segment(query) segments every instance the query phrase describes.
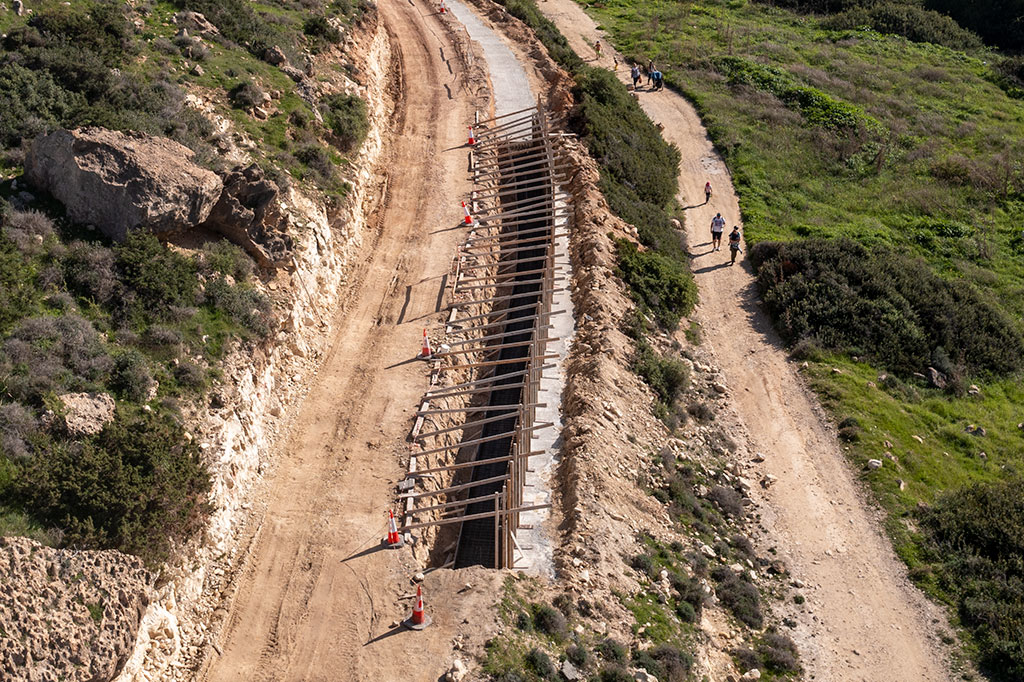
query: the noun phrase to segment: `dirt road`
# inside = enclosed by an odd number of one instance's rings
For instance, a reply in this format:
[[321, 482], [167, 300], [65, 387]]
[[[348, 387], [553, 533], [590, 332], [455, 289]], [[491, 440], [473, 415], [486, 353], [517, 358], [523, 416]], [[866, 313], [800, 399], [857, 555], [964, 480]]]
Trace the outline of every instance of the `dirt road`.
[[[727, 249], [711, 252], [710, 221], [720, 211], [730, 227], [741, 224], [738, 203], [729, 175], [689, 102], [671, 91], [655, 93], [639, 92], [639, 101], [653, 121], [663, 124], [665, 138], [677, 145], [682, 154], [678, 199], [687, 209], [687, 242], [702, 301], [696, 314], [726, 376], [735, 408], [748, 427], [753, 447], [767, 456], [762, 471], [778, 478], [764, 499], [764, 524], [795, 576], [805, 582], [809, 608], [800, 610], [794, 637], [799, 640], [809, 680], [896, 682], [948, 680], [948, 675], [933, 619], [942, 619], [942, 614], [910, 585], [871, 509], [865, 503], [835, 438], [817, 416], [815, 399], [807, 391], [757, 304], [753, 276], [745, 262], [729, 267]], [[541, 11], [556, 23], [576, 52], [586, 59], [595, 61], [594, 41], [600, 38], [605, 47], [599, 64], [612, 68], [612, 54], [595, 24], [573, 0], [539, 0]], [[703, 186], [709, 180], [715, 192], [711, 201], [704, 205]], [[620, 64], [619, 77], [628, 80], [628, 69]]]
[[[427, 384], [425, 366], [415, 361], [423, 328], [435, 324], [444, 275], [461, 234], [458, 198], [468, 192], [464, 130], [473, 113], [444, 58], [455, 54], [429, 5], [404, 1], [379, 3], [381, 16], [391, 34], [393, 50], [401, 53], [402, 100], [394, 121], [392, 154], [383, 164], [389, 171], [390, 199], [376, 232], [365, 239], [364, 257], [336, 320], [332, 349], [303, 405], [268, 490], [267, 507], [254, 549], [244, 570], [223, 631], [216, 638], [221, 653], [214, 656], [201, 678], [213, 682], [240, 680], [434, 680], [441, 674], [457, 617], [436, 591], [426, 597], [435, 625], [422, 633], [391, 627], [411, 606], [399, 596], [410, 593], [411, 558], [407, 551], [376, 550], [383, 536], [386, 509], [394, 502], [393, 483], [404, 476], [398, 462], [417, 402]], [[427, 583], [440, 591], [450, 576]]]

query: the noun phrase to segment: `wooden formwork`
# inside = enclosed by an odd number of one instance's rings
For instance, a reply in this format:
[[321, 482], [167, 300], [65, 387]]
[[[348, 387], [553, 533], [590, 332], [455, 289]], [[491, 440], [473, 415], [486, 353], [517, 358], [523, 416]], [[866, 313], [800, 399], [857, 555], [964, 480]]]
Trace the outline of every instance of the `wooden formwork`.
[[[469, 369], [474, 371], [473, 381], [429, 391], [420, 408], [412, 441], [421, 443], [462, 430], [460, 440], [411, 453], [410, 476], [416, 484], [402, 495], [406, 505], [402, 531], [409, 531], [426, 527], [489, 518], [494, 520], [494, 567], [513, 567], [521, 512], [550, 507], [546, 504], [524, 505], [523, 488], [530, 458], [543, 453], [531, 451], [532, 433], [554, 424], [537, 424], [537, 412], [541, 375], [554, 355], [548, 352], [553, 298], [560, 280], [555, 265], [556, 225], [570, 214], [564, 205], [569, 196], [557, 189], [563, 166], [558, 163], [553, 140], [562, 135], [554, 127], [561, 121], [539, 105], [477, 123], [477, 142], [469, 157], [475, 188], [468, 204], [475, 218], [473, 229], [453, 261], [448, 322], [445, 329], [451, 347], [435, 356], [440, 373], [448, 369]], [[431, 409], [430, 399], [468, 393], [478, 398], [511, 387], [521, 387], [519, 405]], [[480, 414], [483, 418], [425, 433], [421, 430], [424, 415], [441, 414]], [[510, 439], [509, 454], [482, 460], [476, 459], [482, 443]], [[478, 437], [480, 426], [505, 420], [515, 415], [514, 429], [486, 437]], [[476, 481], [472, 476], [477, 467], [507, 462], [505, 474]], [[471, 478], [466, 482], [423, 490], [437, 473]], [[526, 294], [537, 302], [513, 307], [512, 303], [524, 293], [513, 294], [513, 287], [526, 283], [537, 289]], [[515, 322], [530, 321], [530, 329], [507, 332], [504, 328], [512, 312], [518, 312]], [[472, 488], [501, 483], [500, 491], [471, 497]], [[499, 361], [494, 354], [513, 347], [525, 356]], [[497, 374], [497, 365], [522, 364], [523, 369]], [[460, 316], [461, 309], [471, 306], [489, 311]], [[530, 341], [509, 342], [505, 339], [530, 333]], [[487, 507], [486, 511], [467, 514], [470, 505]], [[451, 462], [452, 452], [460, 452], [466, 461]], [[506, 200], [530, 192], [528, 199]], [[520, 229], [544, 221], [544, 227]], [[514, 378], [518, 383], [499, 383]], [[428, 458], [438, 458], [432, 467]]]

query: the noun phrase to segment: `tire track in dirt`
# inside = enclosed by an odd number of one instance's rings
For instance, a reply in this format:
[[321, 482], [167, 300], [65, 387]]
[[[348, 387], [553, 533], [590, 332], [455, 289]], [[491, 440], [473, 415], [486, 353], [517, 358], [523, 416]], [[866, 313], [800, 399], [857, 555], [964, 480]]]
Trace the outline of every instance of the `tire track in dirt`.
[[[405, 614], [398, 592], [405, 591], [410, 568], [407, 552], [363, 552], [379, 544], [384, 531], [383, 514], [393, 501], [392, 484], [404, 475], [399, 463], [411, 415], [426, 384], [424, 365], [413, 362], [422, 328], [434, 322], [438, 292], [462, 231], [445, 229], [461, 222], [456, 198], [468, 191], [462, 133], [472, 114], [466, 97], [451, 101], [444, 86], [451, 70], [440, 56], [444, 33], [429, 9], [405, 0], [389, 0], [379, 6], [400, 71], [391, 85], [402, 89], [392, 127], [392, 149], [383, 164], [389, 175], [375, 227], [366, 236], [363, 259], [352, 274], [343, 309], [334, 315], [335, 337], [280, 456], [256, 541], [239, 579], [237, 593], [219, 640], [221, 655], [212, 659], [203, 680], [356, 680], [409, 679], [408, 670], [430, 671], [444, 663], [435, 653], [450, 642], [451, 628], [439, 603], [434, 628], [423, 633], [379, 630]], [[407, 311], [403, 322], [394, 323], [403, 304]], [[390, 653], [393, 649], [405, 650], [399, 661]]]
[[[696, 316], [728, 379], [733, 406], [748, 429], [751, 447], [766, 454], [761, 470], [777, 479], [763, 497], [763, 526], [796, 577], [804, 581], [808, 607], [797, 612], [798, 624], [793, 634], [801, 646], [808, 679], [875, 682], [944, 681], [950, 678], [938, 635], [945, 615], [912, 586], [879, 525], [879, 513], [865, 500], [833, 433], [825, 426], [815, 398], [810, 395], [758, 304], [753, 275], [744, 261], [730, 268], [727, 252], [711, 252], [708, 225], [719, 210], [729, 225], [741, 225], [738, 201], [725, 165], [718, 156], [692, 105], [672, 91], [638, 93], [641, 106], [655, 122], [662, 124], [664, 136], [682, 151], [677, 199], [685, 206], [692, 204], [687, 214], [687, 243], [701, 297]], [[612, 68], [612, 56], [607, 49], [599, 61], [591, 46], [598, 39], [608, 43], [595, 24], [573, 0], [539, 0], [538, 7], [557, 25], [575, 51], [585, 58]], [[715, 195], [709, 204], [700, 204], [704, 182], [711, 180]], [[620, 55], [619, 77], [625, 82], [629, 75]], [[717, 643], [724, 649], [735, 645], [723, 640]]]

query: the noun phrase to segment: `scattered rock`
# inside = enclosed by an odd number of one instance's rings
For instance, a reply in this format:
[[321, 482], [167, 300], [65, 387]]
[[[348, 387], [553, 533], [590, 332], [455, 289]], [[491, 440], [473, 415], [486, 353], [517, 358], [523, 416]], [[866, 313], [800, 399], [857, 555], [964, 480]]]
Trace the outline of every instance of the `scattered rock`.
[[636, 682], [658, 682], [658, 678], [643, 669], [630, 669], [629, 673], [632, 675], [632, 679]]
[[973, 424], [969, 424], [965, 429], [966, 433], [981, 437], [984, 437], [987, 433], [986, 429], [982, 426], [977, 426]]
[[944, 374], [933, 367], [927, 367], [929, 385], [933, 387], [943, 389], [947, 386], [947, 381]]
[[264, 61], [275, 66], [288, 65], [288, 58], [280, 47], [276, 45], [265, 50], [263, 56]]
[[727, 387], [721, 383], [713, 383], [713, 388], [717, 393], [723, 394], [728, 391]]
[[901, 491], [905, 490], [906, 485], [903, 479], [897, 479], [896, 482], [898, 486], [898, 489]]
[[969, 394], [967, 395], [979, 395], [980, 393], [980, 388], [976, 385], [972, 384], [968, 389], [967, 393]]
[[740, 678], [741, 681], [755, 680], [759, 680], [761, 677], [761, 673], [757, 668], [753, 668], [742, 675]]
[[881, 468], [883, 464], [881, 460], [877, 459], [869, 459], [867, 462], [867, 468], [870, 470], [876, 470]]
[[841, 374], [843, 373], [841, 369], [834, 367], [830, 369], [833, 374]]
[[582, 679], [582, 676], [576, 668], [572, 665], [570, 661], [566, 660], [562, 664], [560, 671], [563, 677], [570, 682], [574, 682]]
[[444, 679], [448, 682], [460, 682], [465, 678], [468, 673], [468, 668], [465, 663], [460, 659], [456, 659], [447, 673]]
[[413, 581], [417, 583], [422, 583], [425, 578], [425, 574], [421, 572], [417, 572], [413, 577]]
[[760, 480], [760, 484], [762, 488], [767, 489], [773, 485], [776, 482], [777, 478], [770, 474], [768, 474]]
[[281, 65], [280, 70], [295, 82], [300, 82], [305, 79], [306, 76], [304, 72], [290, 65]]
[[64, 407], [64, 417], [68, 431], [74, 436], [98, 434], [103, 429], [105, 425], [114, 419], [115, 409], [115, 401], [110, 395], [103, 393], [73, 393], [62, 395], [58, 397]]
[[196, 226], [206, 220], [221, 194], [223, 184], [217, 175], [192, 163], [193, 152], [177, 142], [140, 133], [122, 133], [96, 127], [68, 130], [63, 129], [35, 138], [25, 161], [26, 175], [32, 184], [49, 192], [65, 206], [69, 215], [75, 222], [96, 225], [107, 237], [123, 241], [129, 231], [145, 227], [161, 234]]
[[921, 437], [917, 435], [912, 435], [912, 438], [918, 442], [922, 444], [924, 443], [924, 439]]
[[181, 11], [176, 14], [173, 20], [175, 24], [187, 32], [206, 37], [214, 36], [220, 34], [219, 29], [208, 20], [202, 13], [191, 11]]
[[25, 11], [24, 5], [22, 0], [12, 0], [12, 9], [14, 13], [18, 16], [23, 16]]

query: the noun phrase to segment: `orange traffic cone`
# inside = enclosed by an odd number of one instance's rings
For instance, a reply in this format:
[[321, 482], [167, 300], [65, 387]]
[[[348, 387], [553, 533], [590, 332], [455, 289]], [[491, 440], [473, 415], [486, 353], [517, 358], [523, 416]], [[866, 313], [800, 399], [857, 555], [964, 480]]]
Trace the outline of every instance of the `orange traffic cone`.
[[442, 14], [446, 13], [446, 8], [443, 0], [441, 0], [440, 5], [439, 13]]
[[476, 141], [474, 136], [473, 127], [469, 125], [468, 145], [471, 146], [475, 145]]
[[393, 549], [397, 549], [404, 546], [404, 541], [398, 531], [396, 521], [392, 510], [388, 509], [389, 525], [386, 541], [388, 548]]
[[432, 358], [432, 351], [426, 329], [424, 329], [423, 332], [421, 351], [419, 358], [420, 359], [428, 360]]
[[465, 215], [464, 220], [465, 224], [473, 224], [473, 219], [469, 209], [465, 201], [462, 201], [462, 206], [464, 210]]
[[424, 609], [422, 595], [422, 589], [420, 585], [417, 585], [417, 593], [412, 612], [408, 619], [405, 621], [405, 625], [411, 629], [418, 630], [422, 630], [429, 626], [432, 622], [431, 618], [425, 614]]

